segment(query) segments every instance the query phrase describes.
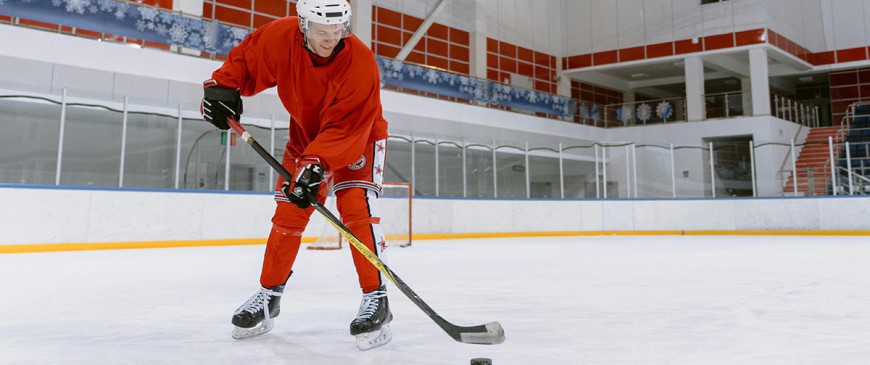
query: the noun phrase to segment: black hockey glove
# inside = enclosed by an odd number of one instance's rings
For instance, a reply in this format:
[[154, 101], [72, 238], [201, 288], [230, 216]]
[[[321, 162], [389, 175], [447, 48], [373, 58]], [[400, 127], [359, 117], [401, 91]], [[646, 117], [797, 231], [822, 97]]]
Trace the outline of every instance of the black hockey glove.
[[318, 158], [314, 157], [305, 157], [297, 161], [297, 168], [293, 176], [292, 189], [291, 188], [291, 182], [284, 182], [282, 186], [282, 191], [289, 201], [302, 209], [306, 209], [311, 205], [311, 201], [316, 200], [320, 185], [323, 179], [323, 168]]
[[221, 130], [228, 130], [227, 117], [232, 117], [239, 122], [243, 111], [242, 102], [239, 91], [222, 87], [218, 85], [216, 81], [212, 80], [208, 80], [204, 82], [204, 96], [201, 105], [201, 112], [205, 120], [211, 123]]

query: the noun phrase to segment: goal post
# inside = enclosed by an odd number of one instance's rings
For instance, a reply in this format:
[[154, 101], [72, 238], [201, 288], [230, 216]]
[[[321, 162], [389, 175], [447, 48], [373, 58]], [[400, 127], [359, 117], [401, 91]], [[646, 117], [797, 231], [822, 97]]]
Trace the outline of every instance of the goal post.
[[[413, 193], [411, 184], [402, 182], [384, 182], [382, 186], [381, 194], [378, 200], [378, 207], [381, 217], [381, 226], [388, 246], [395, 247], [410, 247], [412, 243], [412, 207]], [[305, 241], [314, 241], [306, 246], [308, 250], [338, 250], [344, 247], [343, 239], [334, 227], [322, 217], [314, 215], [305, 233]], [[338, 216], [335, 194], [330, 193], [324, 205]]]

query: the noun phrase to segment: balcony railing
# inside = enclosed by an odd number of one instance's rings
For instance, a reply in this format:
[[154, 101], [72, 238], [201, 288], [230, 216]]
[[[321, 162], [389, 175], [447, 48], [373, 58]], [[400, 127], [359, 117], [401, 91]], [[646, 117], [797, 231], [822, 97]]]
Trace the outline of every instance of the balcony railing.
[[[581, 123], [604, 127], [615, 127], [682, 122], [687, 121], [687, 106], [685, 97], [641, 101], [626, 103], [603, 105], [580, 103], [576, 119]], [[731, 118], [751, 115], [751, 94], [747, 92], [728, 92], [724, 93], [707, 94], [703, 96], [705, 103], [705, 119]], [[818, 107], [808, 105], [786, 97], [771, 93], [772, 116], [810, 127], [816, 127], [820, 124]]]

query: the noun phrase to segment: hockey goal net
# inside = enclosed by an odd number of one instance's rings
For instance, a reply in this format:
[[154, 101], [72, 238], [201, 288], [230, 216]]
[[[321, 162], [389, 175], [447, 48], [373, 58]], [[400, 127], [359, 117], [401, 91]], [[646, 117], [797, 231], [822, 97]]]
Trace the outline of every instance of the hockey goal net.
[[[410, 247], [412, 243], [412, 201], [413, 197], [412, 188], [409, 183], [397, 182], [382, 183], [382, 190], [378, 201], [378, 205], [381, 215], [381, 227], [384, 233], [388, 246]], [[344, 239], [332, 225], [319, 214], [315, 213], [304, 235], [314, 240], [306, 248], [310, 250], [335, 250], [342, 249], [345, 245]], [[339, 217], [335, 195], [330, 192], [324, 206]]]

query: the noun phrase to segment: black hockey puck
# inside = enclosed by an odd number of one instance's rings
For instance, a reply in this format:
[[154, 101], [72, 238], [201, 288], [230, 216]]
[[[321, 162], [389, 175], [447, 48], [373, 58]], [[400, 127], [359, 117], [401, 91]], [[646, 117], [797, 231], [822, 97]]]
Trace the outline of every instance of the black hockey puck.
[[470, 360], [470, 365], [492, 365], [492, 360], [488, 358], [474, 358]]

